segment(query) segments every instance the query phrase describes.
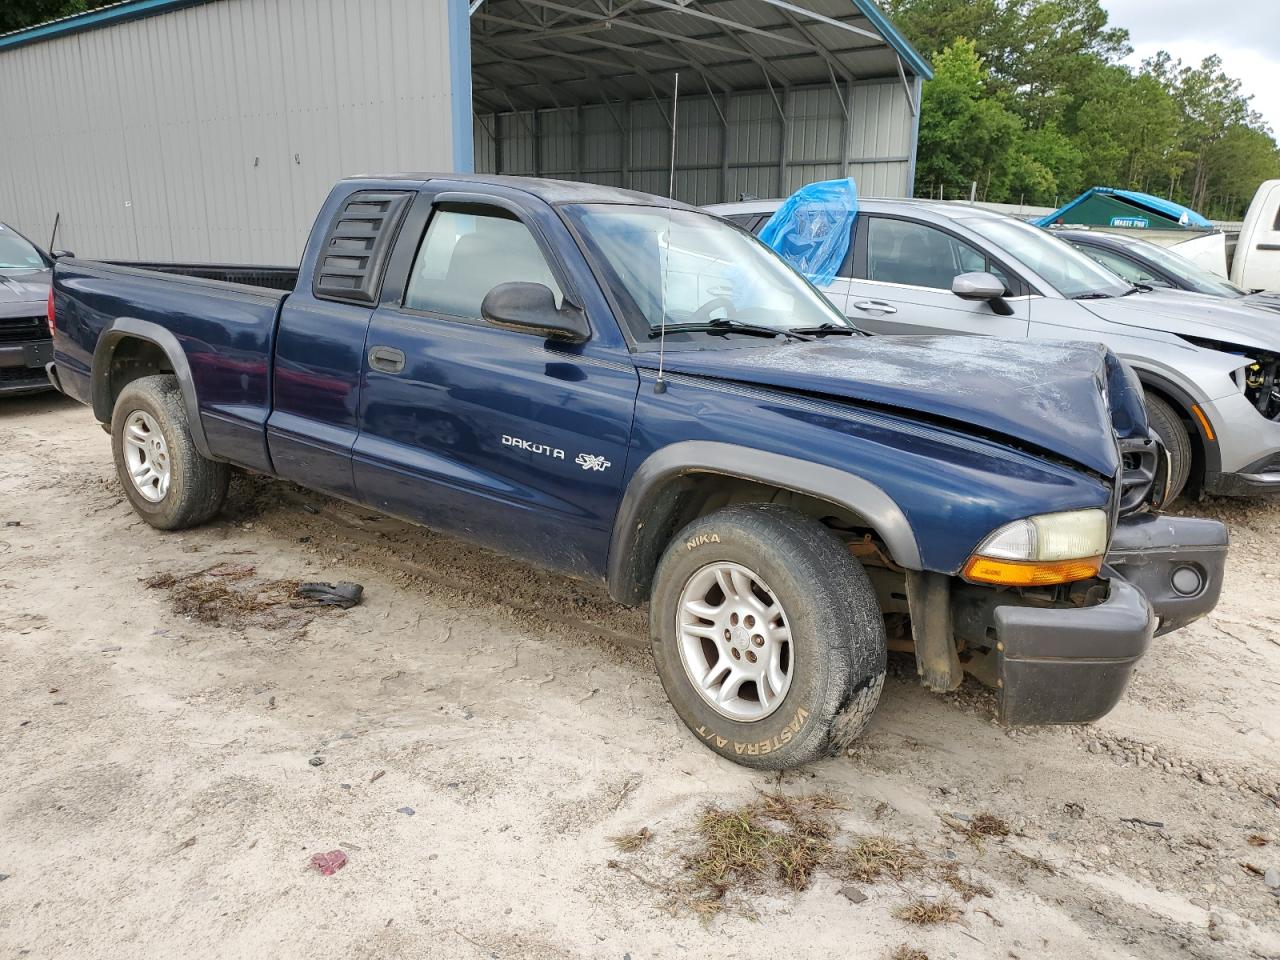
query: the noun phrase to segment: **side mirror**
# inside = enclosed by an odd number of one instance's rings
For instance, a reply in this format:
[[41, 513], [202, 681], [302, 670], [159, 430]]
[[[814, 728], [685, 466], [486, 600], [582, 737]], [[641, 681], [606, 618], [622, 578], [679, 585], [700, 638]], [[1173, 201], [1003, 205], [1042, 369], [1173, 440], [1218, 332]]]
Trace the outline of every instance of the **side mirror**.
[[66, 250], [55, 250], [50, 253], [54, 260], [65, 258], [74, 258], [75, 256], [74, 252]]
[[1012, 315], [1013, 310], [1004, 299], [1005, 285], [998, 277], [988, 272], [973, 272], [958, 275], [953, 279], [952, 288], [953, 294], [962, 299], [970, 301], [984, 301], [989, 303], [996, 314], [1004, 316]]
[[502, 328], [573, 342], [583, 342], [589, 339], [590, 331], [583, 311], [567, 303], [557, 309], [553, 292], [545, 285], [527, 282], [507, 282], [499, 285], [490, 290], [481, 303], [481, 315], [486, 322]]

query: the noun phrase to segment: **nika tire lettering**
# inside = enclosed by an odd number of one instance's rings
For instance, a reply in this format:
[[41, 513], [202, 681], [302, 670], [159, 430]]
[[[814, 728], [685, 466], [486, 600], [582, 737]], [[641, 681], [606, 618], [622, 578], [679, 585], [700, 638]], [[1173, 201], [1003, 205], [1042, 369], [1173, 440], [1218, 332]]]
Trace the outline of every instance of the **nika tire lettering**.
[[781, 769], [793, 767], [837, 753], [861, 733], [878, 703], [886, 666], [886, 642], [882, 615], [866, 573], [836, 535], [816, 521], [774, 504], [731, 506], [693, 522], [675, 536], [659, 563], [651, 594], [650, 633], [657, 671], [675, 710], [700, 742], [726, 758], [756, 768]]

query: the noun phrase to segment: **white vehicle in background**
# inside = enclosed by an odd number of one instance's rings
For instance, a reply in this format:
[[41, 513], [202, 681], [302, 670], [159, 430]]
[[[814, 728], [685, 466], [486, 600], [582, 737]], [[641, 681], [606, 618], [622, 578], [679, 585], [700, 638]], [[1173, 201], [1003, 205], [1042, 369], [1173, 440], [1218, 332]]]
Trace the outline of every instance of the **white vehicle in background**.
[[[1135, 286], [1044, 229], [1014, 218], [962, 204], [923, 200], [861, 199], [852, 229], [848, 254], [824, 294], [861, 329], [872, 334], [957, 334], [1104, 343], [1134, 368], [1145, 389], [1148, 420], [1170, 454], [1170, 500], [1184, 488], [1220, 495], [1280, 494], [1280, 326], [1275, 313], [1193, 293]], [[711, 211], [757, 234], [784, 200], [762, 200], [712, 206]]]
[[[1182, 257], [1232, 283], [1247, 293], [1265, 291], [1280, 292], [1280, 180], [1270, 180], [1260, 184], [1238, 233], [1214, 229], [1202, 231], [1191, 230], [1139, 229], [1117, 225], [1087, 227], [1094, 232], [1139, 239], [1170, 249]], [[1079, 230], [1080, 226], [1067, 219], [1049, 229]]]
[[1261, 290], [1280, 291], [1280, 180], [1269, 180], [1260, 186], [1249, 208], [1233, 249], [1228, 250], [1227, 265], [1229, 269], [1226, 274], [1236, 286], [1249, 291]]

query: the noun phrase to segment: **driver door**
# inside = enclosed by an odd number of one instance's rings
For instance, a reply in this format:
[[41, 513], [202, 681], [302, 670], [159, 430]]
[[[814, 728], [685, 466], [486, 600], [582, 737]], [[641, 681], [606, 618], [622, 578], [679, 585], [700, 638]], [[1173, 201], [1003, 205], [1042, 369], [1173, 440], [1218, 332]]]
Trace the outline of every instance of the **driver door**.
[[850, 282], [845, 312], [855, 324], [873, 334], [957, 334], [1025, 338], [1028, 334], [1028, 300], [1024, 297], [1007, 299], [1014, 315], [997, 315], [989, 303], [963, 300], [951, 292], [952, 279], [961, 273], [988, 271], [1005, 281], [1008, 291], [1018, 283], [973, 245], [930, 224], [904, 218], [879, 215], [859, 216], [854, 252], [854, 274]]
[[[360, 404], [360, 433], [353, 451], [355, 486], [363, 503], [567, 573], [594, 575], [603, 569], [624, 470], [639, 376], [626, 358], [592, 341], [576, 345], [490, 325], [481, 318], [480, 303], [490, 290], [505, 282], [539, 283], [550, 288], [559, 304], [566, 296], [581, 305], [544, 235], [515, 207], [474, 203], [435, 203], [425, 196], [418, 201], [431, 207], [425, 230], [411, 215], [404, 232], [417, 222], [417, 236], [400, 238], [417, 249], [407, 276], [387, 277], [401, 286], [372, 316], [364, 349], [364, 381]], [[573, 244], [566, 230], [560, 242]]]

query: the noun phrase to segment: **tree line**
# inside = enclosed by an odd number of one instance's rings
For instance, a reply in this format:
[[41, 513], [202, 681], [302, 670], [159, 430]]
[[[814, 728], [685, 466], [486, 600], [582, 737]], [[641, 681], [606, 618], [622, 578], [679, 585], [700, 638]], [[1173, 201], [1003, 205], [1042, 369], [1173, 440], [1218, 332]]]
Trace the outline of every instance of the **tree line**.
[[1214, 219], [1240, 220], [1261, 180], [1280, 177], [1280, 152], [1272, 133], [1217, 55], [1190, 65], [1161, 52], [1134, 69], [1121, 62], [1132, 52], [1127, 31], [1111, 26], [1098, 0], [889, 0], [884, 5], [891, 18], [934, 67], [936, 76], [923, 87], [915, 190], [918, 196], [976, 196], [989, 201], [1058, 206], [1091, 186], [1105, 186], [1140, 190], [1175, 199]]

